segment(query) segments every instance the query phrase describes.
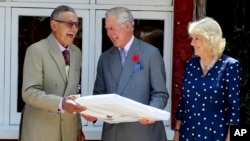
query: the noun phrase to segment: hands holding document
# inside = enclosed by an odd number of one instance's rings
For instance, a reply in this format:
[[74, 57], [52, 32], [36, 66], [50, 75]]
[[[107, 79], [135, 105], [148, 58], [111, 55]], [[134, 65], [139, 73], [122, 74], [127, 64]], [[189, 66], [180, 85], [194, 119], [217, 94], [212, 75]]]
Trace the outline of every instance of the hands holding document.
[[[138, 122], [142, 124], [150, 124], [155, 123], [155, 120], [142, 118], [143, 119], [139, 119]], [[93, 122], [97, 120], [97, 118], [89, 115], [82, 114], [82, 117], [86, 119], [84, 120], [90, 121], [88, 122]]]
[[92, 116], [88, 115], [82, 114], [82, 117], [86, 120], [90, 122], [93, 122], [97, 120], [97, 117]]
[[75, 113], [73, 114], [79, 113], [87, 109], [86, 108], [86, 107], [79, 104], [78, 104], [74, 101], [75, 99], [80, 97], [79, 93], [78, 95], [71, 95], [67, 97], [64, 97], [62, 103], [63, 109], [68, 112], [71, 113]]
[[142, 104], [133, 100], [120, 96], [116, 94], [106, 94], [104, 95], [96, 95], [80, 97], [75, 99], [75, 102], [79, 104], [79, 105], [83, 105], [87, 107], [87, 109], [81, 112], [82, 116], [88, 121], [94, 121], [98, 119], [103, 120], [106, 122], [110, 123], [131, 122], [139, 121], [142, 124], [149, 124], [153, 123], [158, 120], [168, 120], [170, 116], [170, 113], [166, 111], [157, 108]]

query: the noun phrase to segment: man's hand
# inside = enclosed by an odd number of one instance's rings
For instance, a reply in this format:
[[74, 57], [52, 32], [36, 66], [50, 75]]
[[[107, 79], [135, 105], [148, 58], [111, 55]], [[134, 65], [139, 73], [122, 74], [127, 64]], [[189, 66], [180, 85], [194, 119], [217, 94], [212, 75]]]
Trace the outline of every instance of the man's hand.
[[78, 130], [77, 141], [85, 141], [85, 136], [81, 129]]
[[139, 119], [139, 123], [144, 124], [150, 124], [155, 123], [155, 120], [143, 118], [141, 119]]
[[83, 118], [90, 122], [93, 122], [97, 120], [97, 118], [89, 115], [81, 114]]
[[85, 106], [82, 106], [78, 104], [74, 101], [76, 98], [80, 97], [80, 95], [71, 95], [67, 97], [64, 97], [63, 100], [62, 105], [64, 110], [70, 113], [74, 113], [74, 114], [78, 113], [87, 109]]

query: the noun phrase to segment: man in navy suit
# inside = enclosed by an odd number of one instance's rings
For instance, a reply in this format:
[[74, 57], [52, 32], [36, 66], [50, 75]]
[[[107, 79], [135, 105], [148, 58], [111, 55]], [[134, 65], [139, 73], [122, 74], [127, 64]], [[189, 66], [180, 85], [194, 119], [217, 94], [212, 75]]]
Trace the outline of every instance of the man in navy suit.
[[[107, 11], [105, 15], [105, 27], [108, 35], [114, 46], [102, 54], [99, 59], [95, 84], [93, 94], [103, 94], [116, 93], [124, 97], [129, 98], [138, 102], [155, 107], [160, 109], [164, 109], [167, 103], [169, 95], [166, 86], [166, 76], [164, 64], [161, 54], [157, 48], [136, 38], [133, 34], [134, 26], [134, 20], [132, 14], [127, 8], [121, 7], [116, 7]], [[102, 141], [167, 141], [165, 129], [162, 121], [156, 121], [143, 118], [138, 120], [138, 122], [129, 122], [113, 124], [104, 123], [102, 135]], [[121, 63], [121, 59], [120, 50], [124, 50], [125, 61], [123, 66]], [[90, 115], [83, 115], [86, 120], [91, 121], [97, 120]]]

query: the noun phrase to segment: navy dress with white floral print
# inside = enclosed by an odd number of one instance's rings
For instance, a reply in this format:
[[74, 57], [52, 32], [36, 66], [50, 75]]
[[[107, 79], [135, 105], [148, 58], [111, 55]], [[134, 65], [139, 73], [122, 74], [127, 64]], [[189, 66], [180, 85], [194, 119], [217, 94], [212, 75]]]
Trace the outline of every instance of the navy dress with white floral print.
[[202, 141], [206, 140], [211, 141], [224, 141], [226, 137], [228, 129], [228, 124], [239, 124], [240, 112], [240, 81], [242, 73], [242, 69], [239, 62], [235, 59], [226, 55], [222, 55], [221, 57], [208, 72], [205, 76], [203, 76], [199, 61], [200, 61], [200, 57], [195, 57], [189, 60], [186, 64], [185, 68], [185, 72], [183, 78], [182, 90], [180, 102], [177, 109], [176, 118], [182, 121], [180, 129], [180, 141]]

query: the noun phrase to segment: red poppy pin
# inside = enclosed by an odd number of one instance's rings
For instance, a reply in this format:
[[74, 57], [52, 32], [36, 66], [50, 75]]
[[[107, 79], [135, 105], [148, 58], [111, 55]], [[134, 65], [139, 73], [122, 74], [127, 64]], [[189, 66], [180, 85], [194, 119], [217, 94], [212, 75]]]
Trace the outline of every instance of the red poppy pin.
[[138, 62], [140, 58], [141, 57], [137, 54], [134, 54], [132, 57], [132, 61], [134, 62]]

